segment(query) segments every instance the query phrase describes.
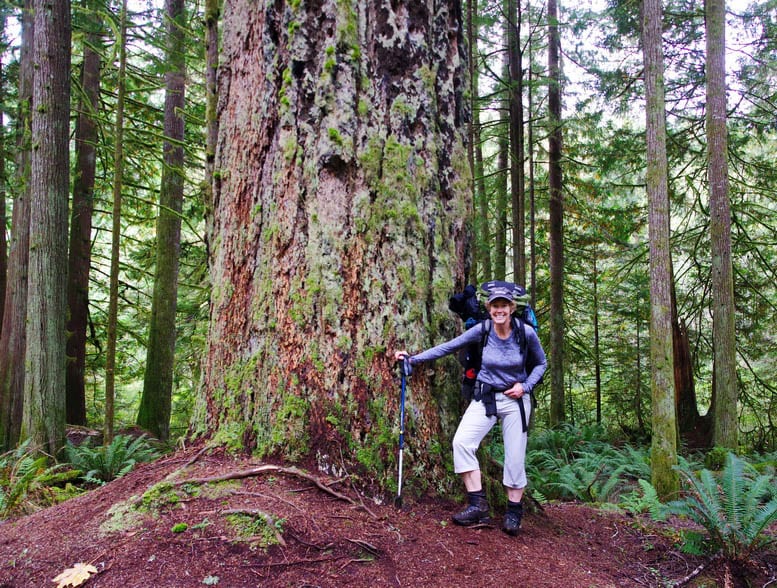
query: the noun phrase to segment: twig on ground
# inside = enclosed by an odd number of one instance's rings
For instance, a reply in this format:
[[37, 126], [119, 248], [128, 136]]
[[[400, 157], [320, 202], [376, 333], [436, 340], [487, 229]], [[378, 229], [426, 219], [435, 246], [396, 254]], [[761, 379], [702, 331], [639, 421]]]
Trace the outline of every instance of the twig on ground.
[[716, 554], [708, 560], [704, 562], [698, 566], [689, 574], [683, 578], [676, 581], [671, 586], [678, 587], [683, 586], [700, 574], [703, 570], [721, 557], [720, 554]]
[[286, 467], [271, 465], [267, 464], [246, 470], [242, 470], [216, 476], [200, 478], [193, 478], [176, 482], [177, 485], [192, 484], [203, 484], [242, 479], [267, 473], [279, 473], [297, 476], [307, 480], [311, 482], [321, 490], [341, 500], [357, 506], [359, 506], [353, 499], [330, 488], [314, 476], [303, 471], [295, 467]]

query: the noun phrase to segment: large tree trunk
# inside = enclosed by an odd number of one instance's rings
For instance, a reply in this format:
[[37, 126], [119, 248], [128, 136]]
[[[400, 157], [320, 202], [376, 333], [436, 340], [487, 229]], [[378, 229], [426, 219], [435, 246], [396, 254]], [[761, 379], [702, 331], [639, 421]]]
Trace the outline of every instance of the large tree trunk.
[[29, 273], [27, 304], [27, 333], [25, 361], [24, 407], [21, 436], [51, 455], [55, 455], [64, 447], [65, 425], [65, 331], [67, 272], [67, 240], [69, 176], [70, 38], [70, 1], [66, 0], [52, 3], [48, 0], [33, 0], [35, 31], [33, 47], [34, 74], [33, 79], [32, 146], [30, 184], [31, 191]]
[[0, 345], [0, 448], [9, 449], [15, 446], [20, 439], [23, 408], [25, 364], [28, 266], [30, 210], [29, 176], [30, 170], [30, 117], [32, 106], [32, 82], [33, 76], [32, 47], [34, 35], [34, 24], [31, 0], [26, 0], [22, 13], [21, 53], [19, 79], [19, 112], [17, 118], [17, 150], [15, 180], [15, 189], [9, 257], [8, 284], [3, 308], [4, 321]]
[[679, 488], [679, 479], [673, 467], [677, 462], [677, 434], [675, 410], [671, 301], [672, 274], [671, 269], [667, 156], [666, 150], [665, 106], [663, 81], [664, 69], [662, 38], [662, 12], [660, 0], [644, 0], [642, 24], [642, 35], [646, 96], [647, 189], [649, 205], [650, 279], [651, 312], [650, 335], [651, 378], [653, 415], [652, 424], [652, 483], [662, 499], [673, 497]]
[[733, 274], [731, 251], [731, 219], [727, 159], [728, 155], [725, 68], [725, 0], [706, 0], [707, 54], [707, 103], [706, 124], [707, 132], [708, 176], [710, 188], [710, 235], [712, 254], [712, 298], [714, 363], [716, 400], [714, 416], [714, 445], [736, 450], [738, 446], [738, 421], [737, 396], [735, 318]]
[[86, 5], [88, 24], [81, 74], [81, 97], [75, 132], [76, 163], [71, 211], [68, 285], [67, 358], [66, 383], [66, 422], [75, 425], [86, 425], [85, 382], [84, 384], [88, 313], [89, 276], [91, 264], [91, 239], [98, 132], [96, 116], [99, 109], [100, 73], [100, 54], [97, 49], [100, 45], [102, 23], [94, 6]]
[[548, 100], [549, 138], [548, 162], [549, 200], [549, 239], [550, 245], [549, 258], [551, 287], [550, 300], [550, 330], [549, 367], [551, 379], [550, 425], [557, 425], [565, 420], [565, 402], [563, 353], [565, 324], [563, 307], [564, 252], [563, 247], [563, 191], [561, 162], [562, 154], [562, 146], [560, 56], [560, 39], [558, 29], [558, 9], [556, 0], [548, 0], [548, 15], [549, 29], [548, 52], [549, 77]]
[[168, 40], [166, 60], [169, 68], [166, 74], [166, 90], [164, 123], [163, 168], [161, 181], [159, 214], [157, 221], [157, 254], [144, 385], [137, 421], [138, 425], [165, 441], [169, 435], [176, 334], [176, 319], [181, 223], [184, 183], [184, 134], [185, 76], [184, 37], [185, 25], [184, 0], [166, 0], [165, 8]]
[[[279, 454], [292, 459], [313, 455], [323, 469], [361, 464], [364, 481], [385, 485], [393, 476], [399, 392], [391, 349], [422, 349], [453, 334], [447, 299], [464, 281], [467, 214], [471, 207], [465, 138], [468, 118], [466, 57], [458, 1], [427, 3], [377, 1], [345, 4], [331, 0], [294, 7], [235, 0], [224, 5], [222, 64], [219, 79], [219, 141], [215, 165], [214, 236], [210, 261], [213, 291], [203, 398], [192, 421], [196, 431], [265, 454]], [[414, 374], [410, 387], [407, 460], [425, 468], [424, 483], [445, 477], [439, 433], [458, 403], [458, 388], [442, 370], [423, 369]]]

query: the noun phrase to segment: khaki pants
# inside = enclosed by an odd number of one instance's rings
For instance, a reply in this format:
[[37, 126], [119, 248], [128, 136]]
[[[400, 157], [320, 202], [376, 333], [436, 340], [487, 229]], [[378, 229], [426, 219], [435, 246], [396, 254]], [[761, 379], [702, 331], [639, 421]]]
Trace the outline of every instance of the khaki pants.
[[461, 420], [453, 440], [454, 466], [456, 474], [480, 469], [476, 454], [477, 449], [485, 436], [493, 427], [499, 418], [502, 427], [505, 458], [503, 474], [503, 485], [512, 488], [523, 488], [528, 484], [525, 469], [525, 457], [528, 433], [524, 433], [519, 402], [523, 402], [527, 421], [529, 420], [531, 412], [531, 398], [526, 394], [519, 400], [512, 399], [501, 393], [495, 393], [497, 416], [487, 417], [483, 402], [472, 400]]

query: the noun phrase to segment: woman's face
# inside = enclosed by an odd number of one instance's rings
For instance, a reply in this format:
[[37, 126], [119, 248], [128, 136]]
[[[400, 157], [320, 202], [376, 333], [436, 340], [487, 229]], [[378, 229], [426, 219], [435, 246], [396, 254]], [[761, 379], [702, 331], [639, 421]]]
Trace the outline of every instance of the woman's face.
[[510, 317], [514, 309], [514, 304], [504, 299], [498, 298], [489, 304], [488, 309], [490, 315], [495, 325], [509, 323]]

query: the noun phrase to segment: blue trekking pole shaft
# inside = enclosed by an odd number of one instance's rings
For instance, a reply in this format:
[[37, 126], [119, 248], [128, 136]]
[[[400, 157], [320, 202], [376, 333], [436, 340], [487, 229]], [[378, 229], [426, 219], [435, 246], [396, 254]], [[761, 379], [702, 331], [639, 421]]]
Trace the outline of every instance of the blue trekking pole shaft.
[[397, 496], [395, 500], [395, 504], [398, 508], [401, 506], [403, 463], [404, 437], [405, 407], [406, 385], [406, 379], [410, 372], [410, 366], [409, 359], [405, 357], [402, 361], [401, 370], [401, 386], [400, 409], [400, 422], [399, 445], [398, 470], [398, 487]]

